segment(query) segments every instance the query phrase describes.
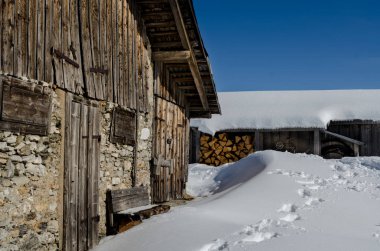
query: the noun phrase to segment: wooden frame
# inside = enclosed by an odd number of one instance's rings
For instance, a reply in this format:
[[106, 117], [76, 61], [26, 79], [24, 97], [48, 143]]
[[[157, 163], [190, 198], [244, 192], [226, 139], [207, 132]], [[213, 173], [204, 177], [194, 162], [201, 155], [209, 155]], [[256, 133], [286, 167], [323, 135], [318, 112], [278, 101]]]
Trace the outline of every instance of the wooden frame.
[[135, 146], [136, 144], [136, 131], [137, 125], [136, 121], [137, 119], [135, 113], [130, 111], [125, 110], [119, 107], [113, 109], [111, 129], [110, 136], [110, 142], [113, 143], [119, 143], [119, 144]]
[[50, 87], [43, 87], [42, 85], [29, 81], [6, 77], [0, 77], [0, 130], [9, 131], [25, 134], [34, 134], [43, 136], [47, 136], [51, 115], [51, 93], [52, 91]]

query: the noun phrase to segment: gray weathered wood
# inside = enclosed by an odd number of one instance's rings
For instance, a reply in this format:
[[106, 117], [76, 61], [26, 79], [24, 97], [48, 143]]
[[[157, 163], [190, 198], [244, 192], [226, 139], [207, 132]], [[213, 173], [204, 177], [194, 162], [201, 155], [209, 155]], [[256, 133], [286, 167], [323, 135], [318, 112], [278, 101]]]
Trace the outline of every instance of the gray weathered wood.
[[110, 141], [113, 143], [117, 143], [127, 145], [135, 145], [137, 140], [136, 139], [137, 132], [136, 131], [136, 114], [118, 107], [114, 109], [112, 119], [111, 130]]
[[255, 138], [254, 147], [256, 151], [260, 151], [264, 149], [262, 149], [262, 145], [261, 132], [257, 130], [255, 132]]
[[64, 173], [65, 177], [64, 194], [64, 250], [86, 250], [90, 249], [96, 245], [98, 240], [99, 205], [98, 201], [99, 197], [98, 187], [99, 149], [99, 133], [100, 119], [98, 109], [95, 104], [91, 103], [71, 94], [67, 94], [66, 103], [65, 169]]
[[150, 204], [149, 193], [147, 187], [135, 187], [128, 189], [112, 190], [108, 190], [106, 194], [107, 224], [107, 233], [114, 227], [114, 214], [123, 211], [133, 208], [149, 205]]
[[364, 145], [364, 143], [358, 140], [353, 139], [336, 133], [331, 132], [326, 130], [322, 130], [322, 132], [329, 135], [343, 140], [349, 142], [353, 144], [359, 145], [361, 145], [359, 146]]
[[[186, 62], [189, 60], [190, 56], [190, 51], [157, 51], [159, 52], [154, 52], [152, 56], [153, 60], [157, 61], [166, 62], [174, 61], [181, 62]], [[192, 81], [194, 81], [193, 78]]]
[[321, 130], [317, 129], [315, 130], [314, 131], [314, 154], [319, 155], [321, 154], [321, 144], [320, 135], [320, 131]]
[[5, 121], [16, 122], [26, 124], [36, 125], [43, 126], [47, 126], [49, 121], [50, 105], [50, 96], [35, 92], [22, 89], [8, 85], [4, 85], [3, 88], [2, 120]]

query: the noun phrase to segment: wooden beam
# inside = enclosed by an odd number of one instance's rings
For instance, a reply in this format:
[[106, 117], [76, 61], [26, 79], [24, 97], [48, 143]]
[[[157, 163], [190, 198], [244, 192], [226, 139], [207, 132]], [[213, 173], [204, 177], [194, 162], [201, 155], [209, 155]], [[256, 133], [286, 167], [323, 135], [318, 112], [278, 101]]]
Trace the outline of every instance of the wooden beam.
[[193, 76], [197, 91], [198, 91], [202, 105], [205, 110], [209, 110], [208, 102], [203, 83], [196, 59], [188, 36], [186, 30], [186, 28], [181, 12], [178, 2], [178, 0], [169, 0], [170, 5], [173, 13], [176, 25], [182, 44], [185, 49], [190, 51], [190, 57], [188, 60], [189, 65]]
[[182, 90], [193, 90], [195, 88], [194, 85], [189, 86], [187, 85], [184, 86], [180, 85], [182, 86], [178, 86], [176, 87]]
[[321, 153], [321, 146], [320, 135], [320, 131], [319, 129], [315, 129], [314, 132], [314, 154], [316, 155], [320, 155]]
[[162, 62], [181, 61], [187, 61], [190, 57], [190, 51], [160, 51], [156, 52], [153, 52], [153, 60]]
[[255, 151], [259, 151], [263, 150], [263, 142], [262, 133], [260, 131], [256, 130], [255, 133], [255, 137], [254, 135], [255, 141], [254, 145]]
[[174, 77], [171, 79], [175, 82], [182, 83], [193, 83], [194, 81], [195, 80], [191, 77], [192, 78], [180, 77]]
[[174, 42], [152, 42], [151, 47], [154, 48], [160, 48], [158, 49], [164, 48], [181, 47], [182, 45], [182, 43], [181, 42], [177, 42], [173, 41]]
[[328, 131], [324, 129], [325, 130], [321, 130], [322, 132], [326, 134], [343, 140], [350, 143], [361, 146], [365, 145], [365, 143], [348, 137], [335, 133]]

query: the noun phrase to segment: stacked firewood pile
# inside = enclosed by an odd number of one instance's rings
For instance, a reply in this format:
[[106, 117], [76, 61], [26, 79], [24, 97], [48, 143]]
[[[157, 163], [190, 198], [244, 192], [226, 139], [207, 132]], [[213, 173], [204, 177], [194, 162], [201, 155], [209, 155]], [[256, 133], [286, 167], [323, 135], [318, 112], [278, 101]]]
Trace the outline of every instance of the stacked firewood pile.
[[200, 144], [201, 154], [200, 163], [203, 163], [209, 165], [217, 166], [228, 163], [235, 162], [245, 157], [254, 152], [253, 143], [253, 137], [249, 135], [242, 135], [238, 136], [236, 135], [230, 136], [226, 133], [222, 133], [214, 137], [205, 134], [201, 136], [200, 140]]

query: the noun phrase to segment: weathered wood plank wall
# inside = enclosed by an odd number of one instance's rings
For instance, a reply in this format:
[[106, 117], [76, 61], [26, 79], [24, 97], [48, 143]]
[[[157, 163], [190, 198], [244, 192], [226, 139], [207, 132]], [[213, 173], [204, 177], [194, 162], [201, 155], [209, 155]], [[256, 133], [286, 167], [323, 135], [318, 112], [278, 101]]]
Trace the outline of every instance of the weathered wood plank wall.
[[155, 139], [154, 150], [154, 157], [157, 159], [162, 159], [170, 162], [170, 166], [160, 166], [152, 175], [152, 180], [151, 184], [152, 190], [152, 200], [155, 202], [162, 202], [174, 199], [183, 198], [184, 185], [187, 180], [188, 150], [188, 133], [189, 123], [186, 117], [185, 109], [173, 103], [161, 98], [156, 97]]
[[357, 140], [361, 141], [366, 144], [360, 147], [360, 156], [380, 156], [380, 123], [371, 121], [347, 121], [335, 122], [337, 121], [329, 123], [328, 130], [329, 131], [340, 134], [344, 136]]
[[146, 69], [147, 67], [146, 56], [150, 49], [149, 43], [141, 16], [134, 0], [115, 0], [105, 1], [75, 0], [33, 0], [29, 1], [17, 0], [4, 0], [0, 9], [0, 69], [2, 73], [53, 83], [59, 88], [94, 99], [108, 101], [117, 103], [124, 107], [146, 112], [148, 104], [147, 95], [148, 90]]
[[310, 153], [308, 154], [314, 153], [314, 131], [276, 131], [274, 132], [262, 132], [263, 145], [263, 149], [268, 149], [280, 151], [286, 151], [294, 153]]

